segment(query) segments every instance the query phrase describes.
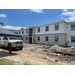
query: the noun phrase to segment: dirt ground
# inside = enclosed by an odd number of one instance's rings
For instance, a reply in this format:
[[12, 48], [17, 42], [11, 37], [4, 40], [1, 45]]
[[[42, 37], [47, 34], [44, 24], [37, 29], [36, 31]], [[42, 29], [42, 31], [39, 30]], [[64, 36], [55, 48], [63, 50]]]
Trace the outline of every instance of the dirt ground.
[[24, 43], [24, 45], [23, 50], [15, 49], [13, 49], [12, 54], [9, 54], [9, 51], [5, 48], [0, 48], [0, 59], [3, 58], [10, 59], [8, 60], [16, 61], [15, 65], [74, 65], [75, 63], [75, 61], [69, 62], [63, 60], [61, 61], [58, 56], [50, 55], [48, 55], [46, 51], [49, 46], [46, 46], [38, 44], [30, 44]]

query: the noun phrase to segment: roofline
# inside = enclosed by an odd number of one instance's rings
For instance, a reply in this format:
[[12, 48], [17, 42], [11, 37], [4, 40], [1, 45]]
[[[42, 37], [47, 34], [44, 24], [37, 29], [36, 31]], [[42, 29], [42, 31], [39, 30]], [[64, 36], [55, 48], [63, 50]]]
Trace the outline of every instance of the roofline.
[[28, 27], [28, 30], [30, 28], [34, 28], [36, 26], [30, 26], [32, 27]]
[[75, 22], [65, 22], [68, 24], [75, 24]]
[[66, 22], [65, 20], [63, 21], [61, 21], [48, 24], [37, 26], [35, 27], [47, 26], [48, 25], [57, 24], [63, 22], [67, 23]]
[[[57, 24], [63, 22], [67, 24], [71, 24], [75, 23], [75, 22], [67, 22], [64, 20], [62, 21], [56, 22], [48, 24], [37, 26], [36, 27], [34, 26], [23, 29], [24, 30], [35, 27], [35, 28], [39, 27], [44, 26], [55, 24]], [[20, 28], [20, 30], [21, 30], [21, 29]], [[19, 30], [18, 29], [18, 31], [19, 31]]]

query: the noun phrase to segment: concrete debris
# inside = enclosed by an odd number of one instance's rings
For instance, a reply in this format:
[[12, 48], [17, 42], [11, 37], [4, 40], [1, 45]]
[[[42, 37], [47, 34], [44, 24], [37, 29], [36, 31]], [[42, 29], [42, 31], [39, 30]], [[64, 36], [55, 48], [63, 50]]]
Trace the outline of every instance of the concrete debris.
[[44, 49], [49, 49], [51, 47], [49, 46], [43, 46]]
[[43, 59], [46, 59], [46, 56], [43, 56]]
[[[29, 45], [24, 45], [26, 46], [25, 49], [26, 50], [28, 50], [40, 53], [44, 54], [50, 57], [55, 57], [62, 61], [69, 61], [67, 62], [75, 61], [75, 46], [69, 47], [62, 47], [57, 45], [51, 46], [42, 45], [38, 44], [39, 45], [35, 44], [27, 44]], [[46, 59], [46, 56], [41, 57], [44, 59]], [[56, 60], [55, 62], [57, 62]]]
[[43, 50], [45, 52], [49, 52], [47, 50]]
[[57, 56], [60, 56], [62, 54], [57, 54]]
[[58, 60], [55, 60], [55, 62], [58, 62]]
[[61, 47], [57, 45], [55, 45], [53, 46], [48, 50], [54, 52], [58, 54], [59, 53], [63, 55], [75, 55], [75, 49], [71, 48], [67, 48]]
[[33, 50], [34, 49], [30, 50], [33, 51]]

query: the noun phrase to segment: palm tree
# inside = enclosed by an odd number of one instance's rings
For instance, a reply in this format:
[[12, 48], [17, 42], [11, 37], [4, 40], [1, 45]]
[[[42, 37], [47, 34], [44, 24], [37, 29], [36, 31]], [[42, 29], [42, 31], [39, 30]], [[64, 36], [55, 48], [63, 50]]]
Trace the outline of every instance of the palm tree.
[[1, 27], [1, 29], [3, 25], [4, 27], [4, 23], [0, 22]]

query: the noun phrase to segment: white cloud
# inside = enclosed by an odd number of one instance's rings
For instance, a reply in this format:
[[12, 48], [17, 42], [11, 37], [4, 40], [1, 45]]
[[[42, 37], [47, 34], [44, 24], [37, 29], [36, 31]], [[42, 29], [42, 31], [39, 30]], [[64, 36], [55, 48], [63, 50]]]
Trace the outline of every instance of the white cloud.
[[4, 14], [0, 14], [0, 17], [5, 18], [7, 16]]
[[63, 11], [62, 9], [62, 14], [60, 15], [61, 20], [62, 19], [64, 18], [62, 18], [61, 17], [64, 17], [65, 18], [66, 17], [67, 17], [65, 21], [69, 21], [70, 22], [75, 21], [75, 9], [71, 10], [72, 9], [64, 9]]
[[43, 9], [31, 9], [30, 11], [38, 13], [43, 13]]
[[59, 17], [62, 19], [64, 19], [64, 17]]
[[22, 28], [27, 28], [25, 27], [20, 27], [8, 26], [4, 26], [1, 28], [9, 29], [18, 30]]

